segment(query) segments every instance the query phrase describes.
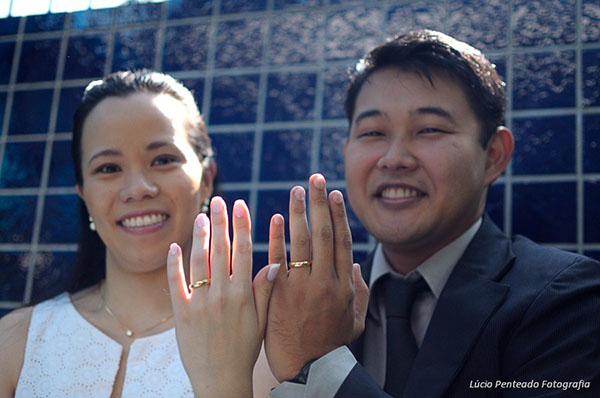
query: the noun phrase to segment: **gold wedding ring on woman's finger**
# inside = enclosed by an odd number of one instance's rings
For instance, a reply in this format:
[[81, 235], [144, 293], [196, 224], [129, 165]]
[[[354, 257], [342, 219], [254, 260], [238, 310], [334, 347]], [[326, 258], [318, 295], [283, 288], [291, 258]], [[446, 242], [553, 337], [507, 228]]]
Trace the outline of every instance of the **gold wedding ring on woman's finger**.
[[201, 287], [205, 285], [210, 285], [210, 278], [206, 278], [208, 279], [203, 279], [189, 284], [189, 288], [192, 289], [193, 289]]
[[307, 260], [305, 261], [295, 261], [289, 262], [289, 267], [290, 269], [295, 268], [299, 268], [310, 267], [312, 264], [312, 262]]

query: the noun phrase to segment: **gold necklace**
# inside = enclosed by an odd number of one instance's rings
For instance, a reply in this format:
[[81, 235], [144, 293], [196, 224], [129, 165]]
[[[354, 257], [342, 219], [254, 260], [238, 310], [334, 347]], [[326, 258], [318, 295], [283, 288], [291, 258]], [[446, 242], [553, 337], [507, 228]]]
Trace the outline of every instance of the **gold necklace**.
[[138, 332], [134, 332], [131, 328], [124, 326], [114, 314], [106, 302], [104, 298], [103, 289], [104, 285], [102, 285], [101, 290], [101, 294], [100, 294], [102, 301], [104, 307], [108, 314], [116, 321], [127, 337], [133, 338], [137, 334], [143, 334], [148, 332], [152, 330], [172, 318], [174, 314], [172, 313], [166, 316], [161, 319], [155, 324]]

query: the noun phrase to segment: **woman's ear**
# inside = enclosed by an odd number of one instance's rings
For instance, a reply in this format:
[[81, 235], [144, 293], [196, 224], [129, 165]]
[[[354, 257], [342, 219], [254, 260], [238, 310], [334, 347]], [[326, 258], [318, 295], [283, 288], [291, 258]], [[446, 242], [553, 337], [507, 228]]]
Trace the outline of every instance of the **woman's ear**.
[[212, 196], [214, 188], [214, 180], [217, 173], [217, 166], [215, 161], [211, 158], [209, 164], [204, 168], [203, 173], [201, 185], [201, 198], [208, 199]]
[[76, 191], [81, 200], [85, 202], [84, 194], [82, 186], [78, 184], [76, 184], [75, 189], [76, 187]]
[[486, 166], [486, 172], [485, 181], [488, 186], [490, 185], [500, 176], [507, 166], [511, 158], [514, 148], [514, 139], [510, 129], [500, 125], [490, 139], [485, 150], [487, 155]]

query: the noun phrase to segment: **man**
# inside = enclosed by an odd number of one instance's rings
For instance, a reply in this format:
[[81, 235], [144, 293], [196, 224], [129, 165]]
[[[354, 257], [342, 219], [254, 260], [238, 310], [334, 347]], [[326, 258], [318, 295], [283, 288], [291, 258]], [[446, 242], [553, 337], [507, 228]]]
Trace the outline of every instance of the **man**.
[[[346, 343], [355, 330], [315, 327], [318, 333], [300, 325], [311, 322], [316, 326], [330, 319], [336, 310], [332, 305], [299, 305], [325, 289], [337, 292], [338, 302], [360, 308], [360, 287], [356, 282], [354, 291], [337, 289], [337, 285], [314, 279], [302, 289], [276, 282], [270, 304], [266, 346], [271, 367], [279, 380], [288, 380], [273, 391], [272, 396], [398, 397], [529, 396], [600, 396], [600, 263], [582, 256], [540, 246], [523, 237], [507, 238], [483, 211], [489, 186], [502, 174], [510, 159], [514, 144], [511, 132], [502, 125], [505, 102], [503, 85], [494, 68], [478, 50], [438, 32], [414, 31], [375, 48], [358, 66], [349, 86], [345, 106], [351, 129], [344, 149], [347, 192], [350, 204], [364, 226], [379, 241], [376, 249], [361, 271], [371, 291], [364, 334], [351, 346], [353, 356], [346, 347], [334, 348], [335, 335], [340, 346]], [[307, 243], [307, 236], [291, 232], [291, 246], [295, 239]], [[339, 303], [337, 313], [350, 312]], [[396, 309], [399, 302], [406, 302], [406, 309]], [[290, 224], [294, 224], [295, 211], [290, 211]], [[278, 303], [288, 303], [287, 313]], [[310, 272], [301, 277], [310, 281]]]

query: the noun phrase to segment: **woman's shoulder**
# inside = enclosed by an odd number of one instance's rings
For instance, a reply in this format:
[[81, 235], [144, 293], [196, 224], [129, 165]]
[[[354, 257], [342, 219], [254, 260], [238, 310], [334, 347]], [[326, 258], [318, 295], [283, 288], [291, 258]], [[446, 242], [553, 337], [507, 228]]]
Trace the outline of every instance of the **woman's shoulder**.
[[6, 315], [0, 319], [0, 357], [5, 358], [0, 363], [0, 396], [12, 396], [23, 364], [29, 325], [32, 317], [33, 307], [25, 307], [13, 311]]

